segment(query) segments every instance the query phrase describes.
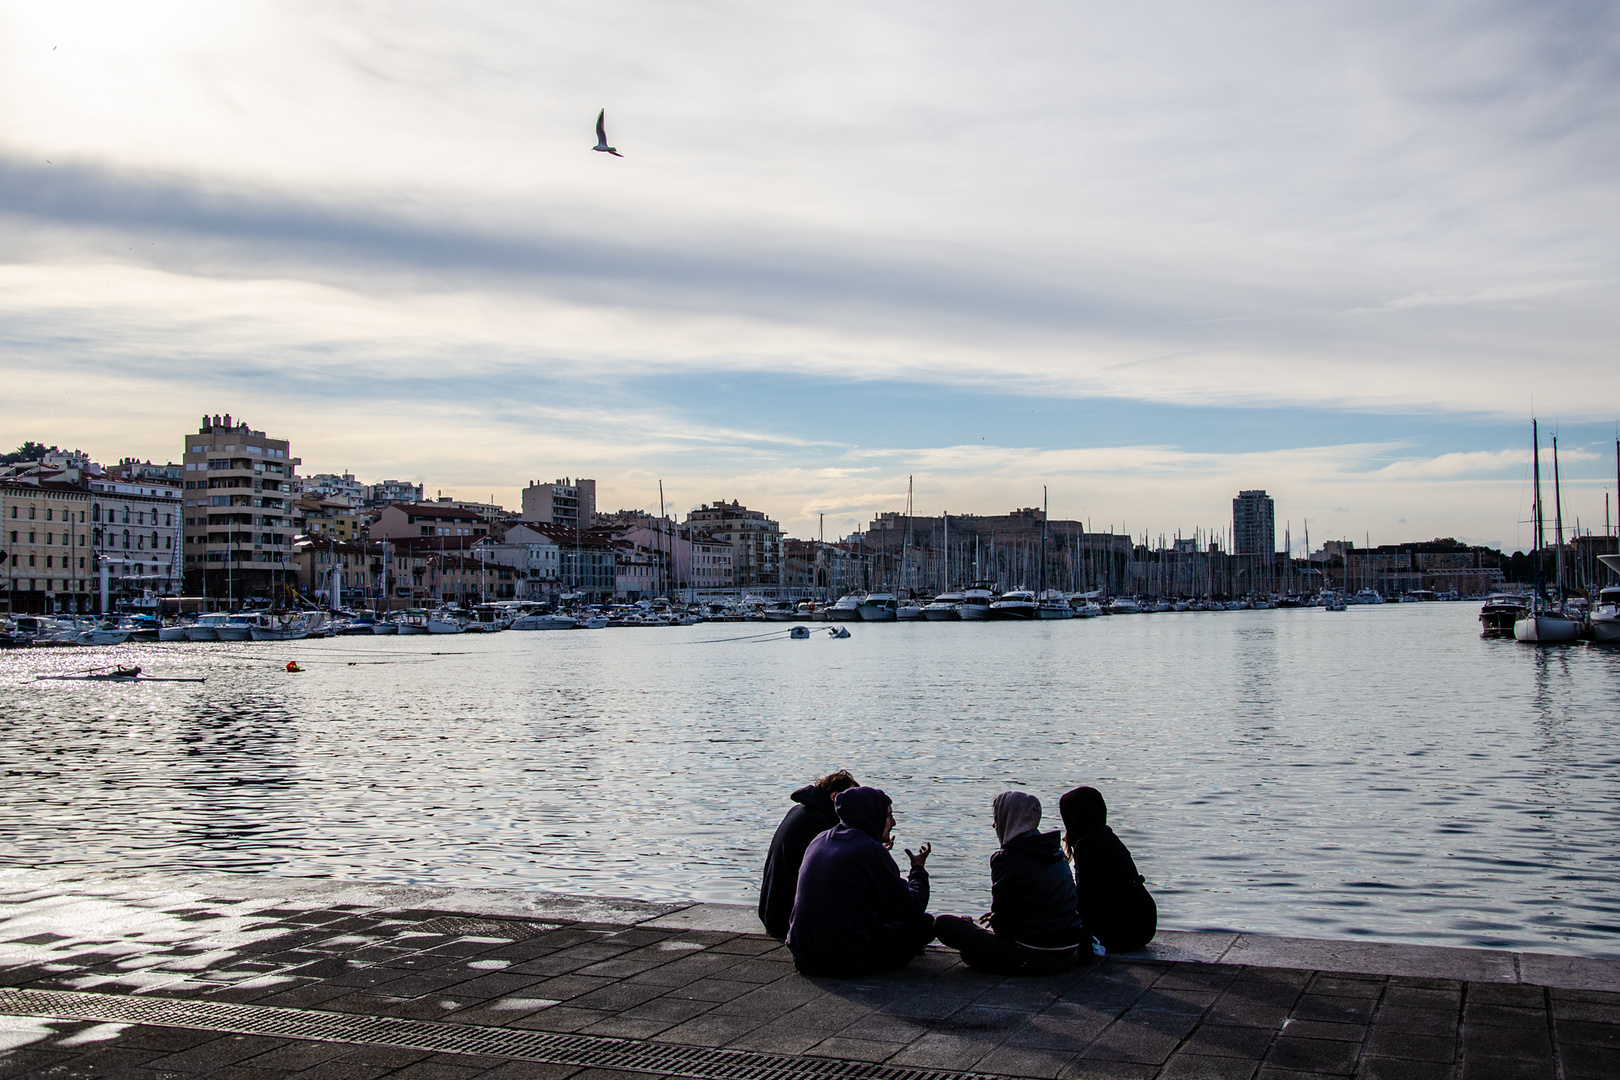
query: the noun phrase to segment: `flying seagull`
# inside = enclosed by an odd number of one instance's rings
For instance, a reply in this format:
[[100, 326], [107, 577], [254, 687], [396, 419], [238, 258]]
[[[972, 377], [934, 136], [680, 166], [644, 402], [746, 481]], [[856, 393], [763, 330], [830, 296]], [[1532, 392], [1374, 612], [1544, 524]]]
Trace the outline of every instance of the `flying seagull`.
[[608, 145], [605, 130], [605, 107], [599, 114], [596, 124], [596, 130], [598, 138], [598, 143], [593, 149], [599, 152], [605, 152], [618, 157], [624, 157], [613, 147]]

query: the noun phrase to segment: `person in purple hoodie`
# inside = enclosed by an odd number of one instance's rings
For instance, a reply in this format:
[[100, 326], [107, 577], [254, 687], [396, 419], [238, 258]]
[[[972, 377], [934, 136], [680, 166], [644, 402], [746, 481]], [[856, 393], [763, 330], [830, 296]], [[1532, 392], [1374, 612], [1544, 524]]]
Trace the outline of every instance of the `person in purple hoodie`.
[[903, 878], [889, 850], [895, 821], [890, 798], [880, 789], [857, 786], [839, 793], [834, 801], [840, 824], [815, 838], [804, 853], [786, 942], [801, 974], [845, 978], [906, 965], [934, 936], [934, 918], [927, 913], [929, 880], [925, 865], [932, 845], [923, 843], [915, 854], [907, 850], [910, 866], [909, 878]]

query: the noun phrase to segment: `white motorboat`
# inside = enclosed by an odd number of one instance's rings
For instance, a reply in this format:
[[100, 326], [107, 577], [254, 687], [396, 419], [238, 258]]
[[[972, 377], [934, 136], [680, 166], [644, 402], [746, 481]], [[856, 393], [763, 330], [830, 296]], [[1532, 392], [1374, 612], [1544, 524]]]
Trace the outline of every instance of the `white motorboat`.
[[1174, 611], [1174, 605], [1169, 599], [1161, 598], [1154, 603], [1152, 610], [1158, 613]]
[[865, 595], [852, 593], [842, 597], [827, 609], [827, 616], [830, 621], [861, 621], [860, 607]]
[[1110, 613], [1116, 615], [1141, 613], [1142, 609], [1141, 604], [1132, 596], [1120, 596], [1115, 598], [1109, 606]]
[[924, 619], [924, 605], [914, 601], [908, 601], [899, 604], [895, 611], [897, 621], [920, 621]]
[[229, 621], [229, 615], [222, 613], [211, 613], [199, 616], [195, 621], [185, 628], [185, 635], [188, 640], [194, 642], [216, 641], [221, 640], [217, 630]]
[[875, 592], [868, 594], [860, 603], [858, 610], [862, 621], [879, 622], [896, 620], [897, 614], [898, 602], [892, 594]]
[[[606, 615], [597, 614], [588, 616], [578, 621], [578, 627], [586, 629], [601, 629], [608, 626], [609, 620]], [[683, 625], [694, 624], [699, 621], [696, 617], [689, 616], [681, 620]], [[689, 618], [692, 623], [687, 623]]]
[[1497, 593], [1489, 596], [1483, 605], [1478, 616], [1481, 626], [1481, 637], [1513, 637], [1515, 624], [1530, 611], [1530, 599], [1527, 595], [1518, 593]]
[[371, 626], [371, 634], [376, 635], [392, 635], [399, 633], [399, 624], [393, 620], [388, 618], [378, 618]]
[[925, 619], [931, 621], [951, 621], [960, 619], [960, 606], [964, 596], [958, 592], [948, 592], [937, 595], [932, 602], [922, 607], [922, 614]]
[[1041, 597], [1037, 607], [1036, 618], [1044, 620], [1054, 620], [1073, 619], [1076, 614], [1066, 597], [1060, 590], [1048, 589]]
[[255, 626], [250, 628], [251, 639], [255, 641], [285, 641], [302, 640], [310, 636], [307, 627], [288, 625], [281, 626]]
[[183, 624], [162, 625], [158, 631], [158, 640], [162, 642], [171, 642], [188, 640], [187, 629]]
[[1379, 592], [1371, 588], [1363, 588], [1355, 594], [1354, 602], [1358, 604], [1374, 605], [1386, 603], [1383, 597]]
[[[572, 629], [579, 625], [579, 621], [570, 616], [562, 614], [531, 614], [520, 617], [512, 623], [510, 629], [515, 630], [553, 630]], [[608, 619], [604, 616], [597, 616], [586, 620], [588, 628], [598, 628], [608, 626]]]
[[235, 614], [228, 617], [214, 628], [218, 641], [250, 641], [252, 629], [260, 623], [257, 615]]
[[[1589, 623], [1594, 641], [1607, 643], [1620, 642], [1620, 585], [1602, 588], [1589, 618]], [[1620, 555], [1600, 555], [1597, 559], [1616, 573], [1620, 573]]]
[[466, 632], [466, 626], [458, 620], [448, 615], [431, 615], [426, 621], [426, 627], [429, 634], [459, 634]]
[[421, 611], [411, 611], [405, 613], [397, 619], [395, 624], [399, 635], [420, 635], [428, 633], [426, 613]]
[[801, 617], [792, 602], [783, 600], [775, 602], [764, 608], [762, 614], [765, 621], [791, 622]]
[[975, 583], [973, 586], [963, 591], [958, 611], [958, 617], [964, 621], [983, 621], [989, 619], [991, 606], [994, 601], [994, 595], [988, 583]]
[[125, 628], [94, 627], [80, 632], [77, 636], [77, 640], [80, 645], [94, 646], [123, 644], [129, 640], [132, 630]]
[[1035, 618], [1038, 606], [1034, 592], [1026, 589], [1010, 590], [1003, 594], [990, 605], [989, 618], [993, 620], [1027, 620]]

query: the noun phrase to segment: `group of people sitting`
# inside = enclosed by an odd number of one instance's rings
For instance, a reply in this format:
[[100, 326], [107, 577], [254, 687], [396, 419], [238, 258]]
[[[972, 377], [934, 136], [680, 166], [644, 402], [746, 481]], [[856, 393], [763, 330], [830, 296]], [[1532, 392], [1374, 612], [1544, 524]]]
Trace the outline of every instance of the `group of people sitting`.
[[1001, 974], [1043, 975], [1067, 971], [1098, 950], [1127, 953], [1144, 947], [1156, 933], [1157, 908], [1126, 847], [1106, 824], [1106, 804], [1097, 789], [1081, 786], [1062, 795], [1059, 805], [1065, 833], [1040, 831], [1041, 804], [1035, 796], [1019, 791], [1003, 792], [992, 801], [992, 820], [1000, 848], [991, 856], [991, 911], [977, 918], [929, 914], [929, 878], [926, 866], [931, 844], [905, 850], [910, 872], [904, 877], [891, 853], [895, 821], [891, 799], [880, 789], [861, 786], [842, 769], [792, 793], [794, 804], [773, 836], [765, 868], [758, 913], [769, 935], [785, 940], [799, 970], [809, 976], [852, 977], [905, 965], [936, 937], [974, 968]]

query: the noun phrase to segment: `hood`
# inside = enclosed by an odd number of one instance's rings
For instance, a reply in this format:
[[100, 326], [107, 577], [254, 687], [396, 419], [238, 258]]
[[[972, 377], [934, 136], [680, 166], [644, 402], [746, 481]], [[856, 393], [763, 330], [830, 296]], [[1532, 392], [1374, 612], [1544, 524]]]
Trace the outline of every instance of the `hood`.
[[1079, 787], [1064, 794], [1060, 800], [1060, 813], [1068, 834], [1072, 837], [1078, 837], [1106, 824], [1107, 811], [1105, 802], [1099, 791], [1090, 787]]
[[1063, 861], [1064, 857], [1060, 841], [1060, 834], [1056, 831], [1046, 832], [1030, 831], [1009, 840], [1002, 846], [1005, 851], [1016, 852], [1046, 863]]
[[892, 802], [885, 792], [877, 788], [857, 786], [839, 793], [834, 800], [837, 816], [841, 823], [865, 833], [875, 840], [881, 839]]
[[809, 784], [794, 791], [790, 797], [792, 801], [836, 820], [837, 814], [832, 796], [828, 795], [818, 784]]
[[1010, 840], [1039, 828], [1041, 817], [1041, 806], [1038, 798], [1026, 792], [1008, 791], [1000, 794], [993, 801], [993, 821], [999, 843], [1004, 847]]

